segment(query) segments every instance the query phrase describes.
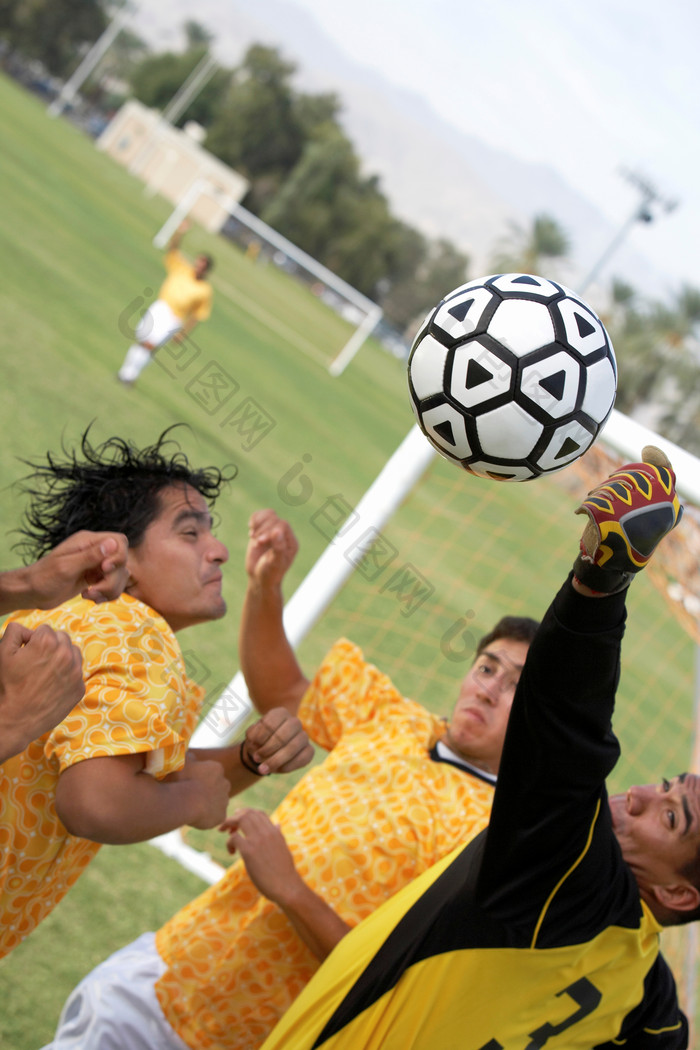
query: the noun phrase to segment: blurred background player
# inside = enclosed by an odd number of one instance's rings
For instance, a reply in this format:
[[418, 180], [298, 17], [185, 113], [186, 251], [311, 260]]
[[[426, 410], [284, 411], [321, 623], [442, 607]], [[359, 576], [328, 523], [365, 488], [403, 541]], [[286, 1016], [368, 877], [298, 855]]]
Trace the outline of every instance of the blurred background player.
[[227, 478], [216, 467], [194, 468], [166, 430], [152, 446], [142, 448], [116, 437], [94, 447], [85, 432], [78, 449], [47, 457], [24, 483], [31, 498], [22, 529], [25, 552], [37, 556], [55, 548], [77, 529], [112, 530], [123, 533], [129, 541], [126, 588], [118, 599], [98, 605], [79, 597], [50, 610], [23, 611], [17, 622], [32, 630], [45, 623], [68, 634], [82, 652], [85, 697], [56, 728], [32, 741], [23, 751], [0, 766], [0, 956], [14, 949], [60, 901], [104, 843], [120, 844], [144, 841], [186, 824], [209, 829], [224, 820], [229, 795], [253, 783], [256, 773], [295, 769], [312, 759], [312, 749], [296, 718], [277, 708], [249, 729], [240, 746], [188, 751], [205, 691], [187, 676], [176, 632], [223, 617], [222, 567], [229, 557], [226, 547], [212, 533], [211, 508]]
[[[56, 726], [82, 698], [84, 691], [81, 653], [67, 635], [45, 624], [32, 631], [20, 623], [11, 623], [0, 640], [0, 763], [23, 750], [30, 742]], [[0, 615], [27, 608], [52, 608], [79, 593], [86, 599], [100, 603], [118, 597], [126, 582], [127, 540], [122, 534], [83, 531], [67, 539], [38, 561], [25, 567], [0, 573]]]
[[52, 1050], [95, 1050], [109, 1044], [124, 1050], [146, 1050], [151, 1040], [161, 1048], [217, 1046], [217, 1050], [251, 1050], [257, 1048], [336, 943], [353, 927], [408, 882], [487, 824], [510, 706], [536, 623], [528, 618], [506, 617], [480, 642], [475, 662], [463, 681], [449, 723], [407, 698], [346, 639], [334, 644], [310, 683], [302, 671], [284, 632], [282, 582], [295, 557], [298, 543], [289, 525], [270, 510], [252, 515], [246, 563], [248, 582], [241, 627], [240, 658], [253, 702], [262, 714], [280, 704], [299, 719], [313, 741], [330, 754], [291, 790], [271, 818], [250, 808], [235, 814], [225, 825], [243, 861], [231, 866], [221, 880], [174, 916], [157, 934], [145, 934], [91, 972], [68, 998]]
[[149, 362], [153, 352], [173, 338], [177, 341], [184, 339], [194, 328], [197, 323], [206, 320], [210, 316], [213, 293], [211, 285], [205, 278], [213, 266], [213, 259], [207, 254], [198, 254], [193, 264], [189, 263], [179, 250], [179, 245], [189, 225], [185, 220], [171, 237], [164, 260], [167, 276], [160, 289], [158, 297], [150, 306], [141, 319], [135, 331], [135, 341], [129, 349], [117, 376], [125, 385], [132, 385]]
[[678, 1004], [674, 979], [658, 949], [662, 927], [696, 920], [700, 913], [700, 776], [685, 774], [608, 798], [605, 783], [621, 752], [611, 726], [619, 675], [627, 586], [681, 516], [672, 469], [663, 453], [648, 445], [640, 462], [621, 467], [587, 496], [579, 510], [590, 515], [574, 567], [549, 608], [531, 645], [512, 707], [490, 822], [485, 831], [415, 881], [344, 938], [264, 1045], [264, 1050], [437, 1050], [491, 1050], [514, 1047], [611, 1050], [621, 1046], [642, 1050], [688, 1050], [688, 1026]]

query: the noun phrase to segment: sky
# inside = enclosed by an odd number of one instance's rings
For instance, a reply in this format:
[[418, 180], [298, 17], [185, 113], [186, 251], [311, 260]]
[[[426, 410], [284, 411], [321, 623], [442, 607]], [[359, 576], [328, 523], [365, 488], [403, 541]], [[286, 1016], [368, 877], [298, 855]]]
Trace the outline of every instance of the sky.
[[[638, 172], [651, 182], [661, 198], [652, 224], [632, 223], [628, 240], [677, 283], [700, 284], [700, 5], [693, 0], [588, 0], [578, 4], [557, 0], [399, 0], [293, 0], [314, 17], [334, 42], [354, 59], [381, 72], [389, 80], [422, 95], [442, 117], [462, 130], [523, 159], [553, 166], [621, 229], [640, 204], [642, 195], [620, 174], [623, 169]], [[674, 210], [667, 210], [667, 202], [678, 202]]]
[[[700, 288], [700, 62], [700, 5], [694, 0], [591, 0], [575, 3], [560, 0], [394, 0], [278, 0], [308, 13], [349, 58], [381, 73], [386, 79], [423, 97], [442, 118], [462, 130], [523, 159], [552, 167], [608, 217], [616, 230], [622, 229], [640, 207], [641, 195], [620, 173], [624, 170], [638, 172], [653, 185], [661, 199], [652, 207], [653, 223], [630, 222], [625, 238], [678, 288], [684, 282]], [[220, 10], [225, 23], [228, 0], [206, 0], [186, 17], [200, 17], [212, 30], [211, 12]], [[170, 0], [136, 0], [143, 15], [170, 8]], [[238, 6], [256, 13], [255, 0], [238, 0]]]

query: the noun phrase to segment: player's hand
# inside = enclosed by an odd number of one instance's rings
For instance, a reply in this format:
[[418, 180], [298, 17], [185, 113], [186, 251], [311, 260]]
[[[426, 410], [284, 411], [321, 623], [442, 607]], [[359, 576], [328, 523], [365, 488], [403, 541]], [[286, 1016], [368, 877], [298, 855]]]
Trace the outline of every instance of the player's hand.
[[203, 830], [218, 826], [225, 819], [230, 792], [230, 785], [222, 766], [218, 761], [199, 759], [188, 751], [185, 763], [182, 769], [163, 778], [163, 782], [186, 782], [191, 790], [191, 800], [195, 816], [187, 821], [190, 826]]
[[294, 864], [294, 860], [281, 831], [263, 811], [249, 808], [239, 808], [222, 823], [219, 830], [228, 832], [227, 849], [232, 854], [238, 853], [244, 862], [249, 877], [261, 894], [275, 903], [280, 904], [300, 878]]
[[262, 718], [247, 729], [244, 744], [246, 756], [258, 766], [258, 772], [262, 775], [274, 773], [286, 773], [302, 768], [310, 762], [314, 754], [313, 749], [299, 719], [284, 708], [272, 708]]
[[127, 583], [128, 573], [126, 565], [128, 542], [124, 534], [112, 532], [93, 532], [83, 529], [62, 542], [28, 569], [29, 581], [34, 599], [32, 607], [44, 609], [52, 608], [79, 593], [85, 598], [97, 602], [112, 600], [120, 595]]
[[587, 515], [589, 519], [580, 542], [580, 553], [574, 565], [575, 576], [580, 583], [598, 593], [613, 593], [626, 587], [634, 576], [646, 566], [659, 543], [680, 521], [683, 509], [675, 492], [675, 475], [666, 454], [654, 446], [644, 446], [640, 462], [623, 465], [590, 492], [575, 513]]
[[57, 632], [47, 625], [41, 625], [33, 631], [18, 623], [9, 623], [0, 642], [0, 761], [20, 752], [31, 742], [52, 729], [68, 715], [84, 695], [81, 652], [64, 632]]
[[246, 571], [253, 582], [267, 586], [279, 586], [295, 558], [298, 550], [298, 543], [290, 524], [270, 509], [256, 511], [249, 520], [249, 540], [245, 562]]

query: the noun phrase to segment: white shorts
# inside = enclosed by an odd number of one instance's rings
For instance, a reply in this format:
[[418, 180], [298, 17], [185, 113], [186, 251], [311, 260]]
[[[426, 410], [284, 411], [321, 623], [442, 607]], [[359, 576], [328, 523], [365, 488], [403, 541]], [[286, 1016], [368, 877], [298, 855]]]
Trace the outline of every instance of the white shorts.
[[161, 300], [156, 300], [150, 306], [137, 325], [135, 332], [135, 340], [141, 344], [147, 343], [149, 347], [157, 348], [169, 341], [183, 326], [183, 320], [177, 317], [167, 303]]
[[155, 946], [155, 933], [145, 933], [131, 944], [113, 954], [84, 978], [71, 994], [63, 1009], [53, 1041], [41, 1050], [189, 1050], [164, 1017], [155, 993], [155, 984], [165, 971], [166, 967]]

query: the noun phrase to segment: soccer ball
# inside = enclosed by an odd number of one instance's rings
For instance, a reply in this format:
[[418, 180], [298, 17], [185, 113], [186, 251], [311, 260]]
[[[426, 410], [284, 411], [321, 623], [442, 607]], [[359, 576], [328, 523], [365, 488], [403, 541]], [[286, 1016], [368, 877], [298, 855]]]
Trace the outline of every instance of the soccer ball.
[[449, 293], [425, 319], [413, 343], [408, 362], [408, 382], [411, 402], [419, 427], [438, 452], [474, 475], [505, 481], [524, 481], [560, 470], [582, 455], [592, 444], [610, 414], [615, 400], [617, 370], [612, 344], [598, 315], [575, 293], [554, 281], [526, 274], [500, 274], [473, 280]]

